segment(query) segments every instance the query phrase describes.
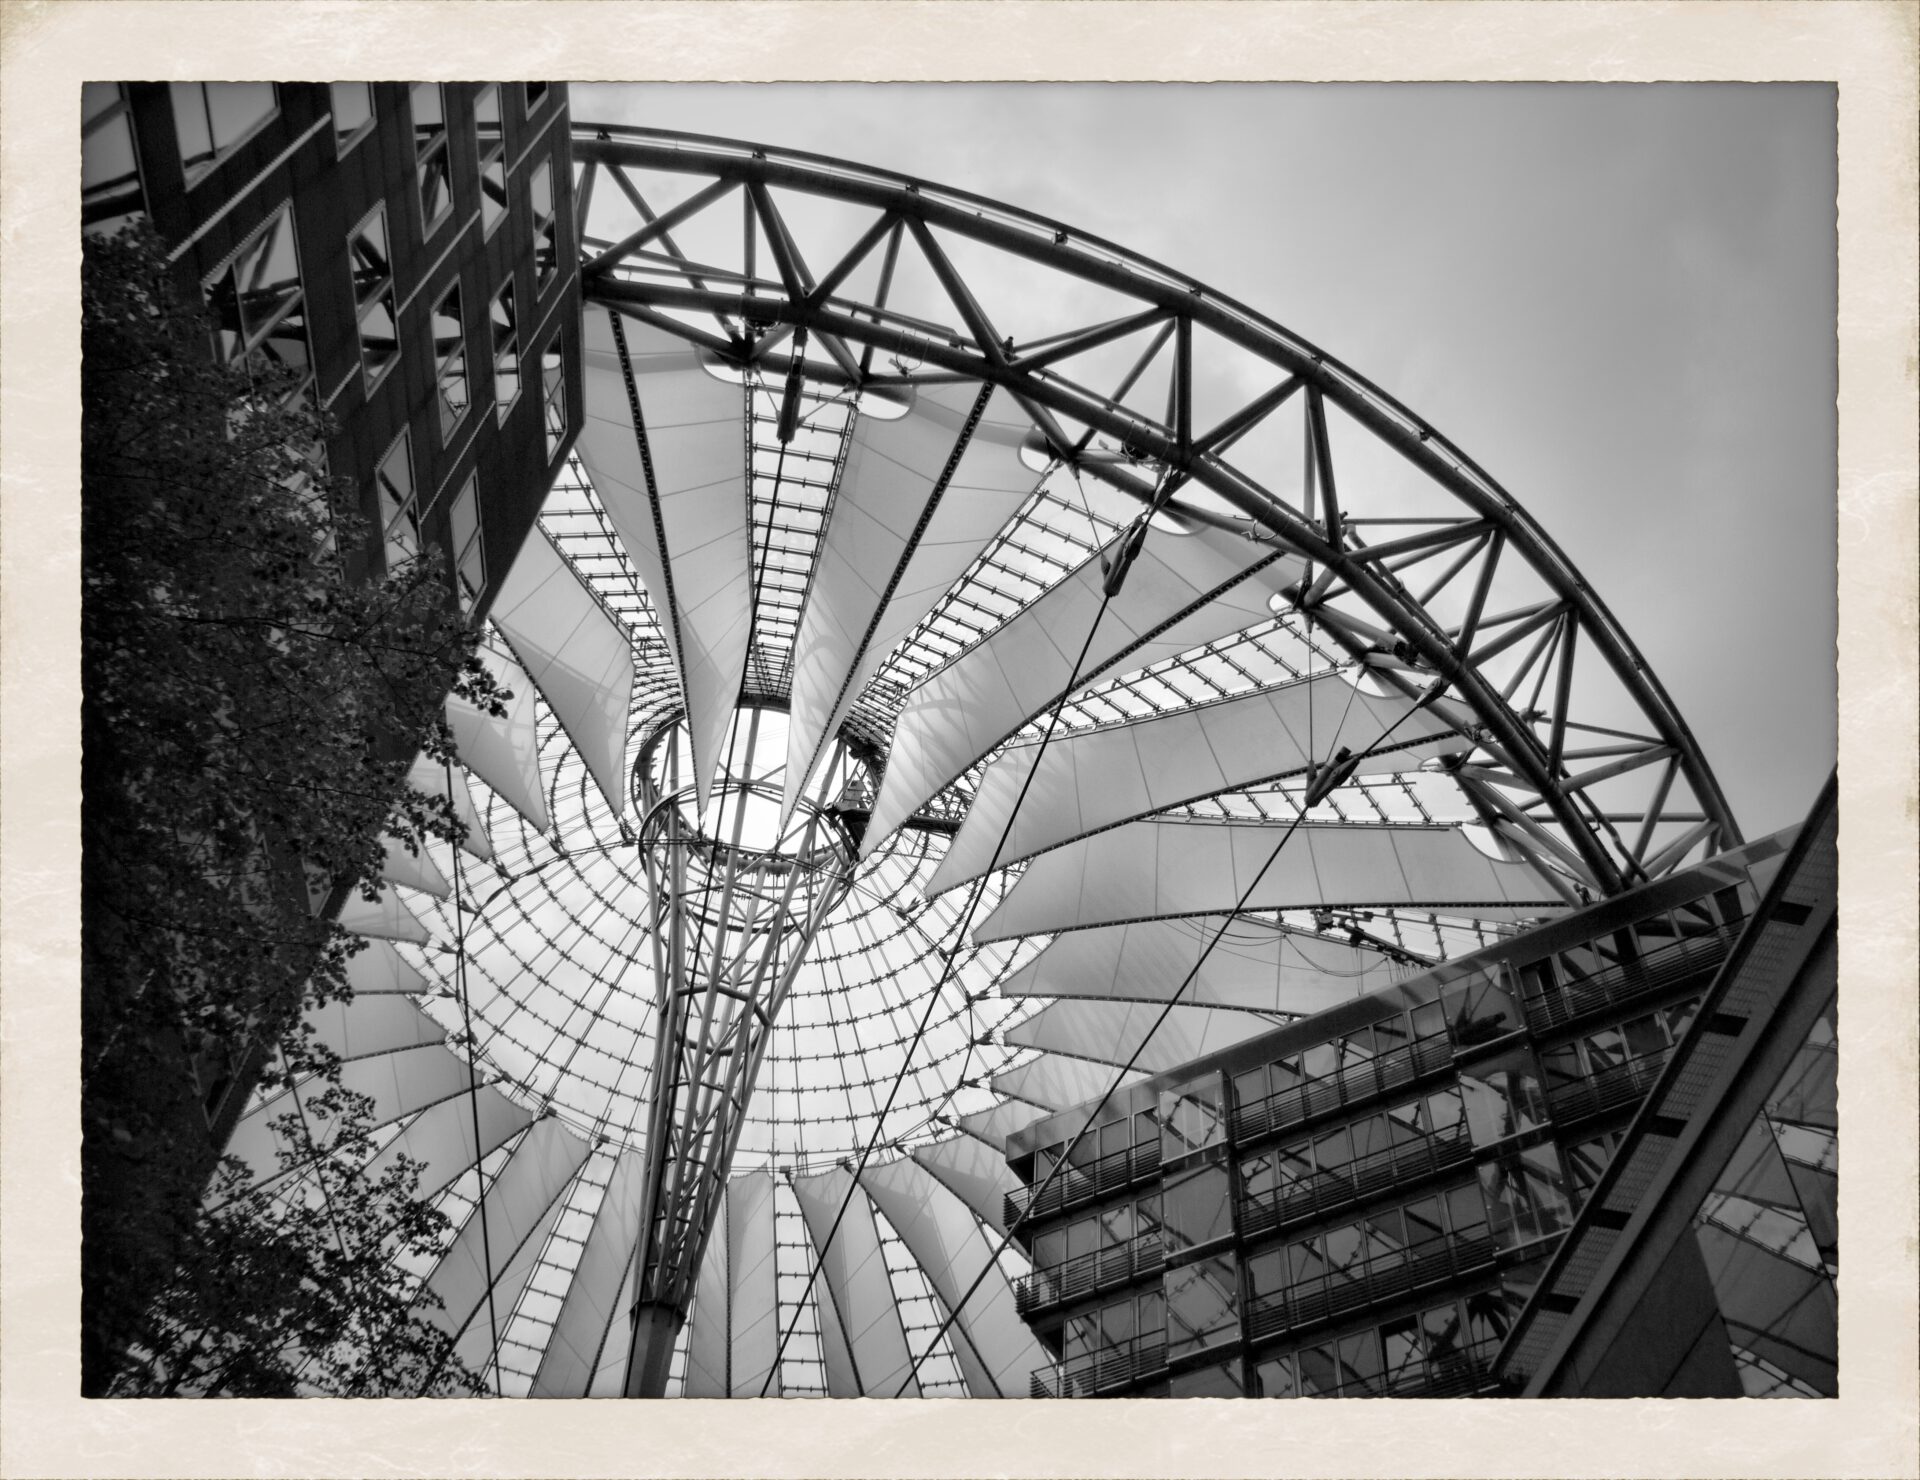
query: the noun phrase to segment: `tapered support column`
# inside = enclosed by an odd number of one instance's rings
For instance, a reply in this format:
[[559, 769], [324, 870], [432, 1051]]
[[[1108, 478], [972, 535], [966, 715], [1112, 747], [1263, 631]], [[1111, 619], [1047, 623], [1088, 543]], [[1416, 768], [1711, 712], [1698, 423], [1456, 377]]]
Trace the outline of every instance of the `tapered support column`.
[[[816, 933], [847, 890], [856, 846], [837, 812], [817, 797], [780, 818], [785, 719], [750, 708], [737, 716], [726, 762], [703, 810], [676, 746], [663, 757], [648, 747], [636, 771], [635, 799], [641, 811], [640, 844], [647, 871], [658, 1009], [628, 1375], [627, 1396], [659, 1396], [665, 1391], [674, 1344], [686, 1319], [753, 1089], [779, 1014]], [[844, 784], [848, 760], [843, 753], [821, 776], [821, 787]]]
[[647, 1304], [635, 1308], [633, 1335], [625, 1392], [628, 1398], [650, 1398], [664, 1396], [669, 1376], [673, 1352], [685, 1318], [683, 1313], [665, 1305]]

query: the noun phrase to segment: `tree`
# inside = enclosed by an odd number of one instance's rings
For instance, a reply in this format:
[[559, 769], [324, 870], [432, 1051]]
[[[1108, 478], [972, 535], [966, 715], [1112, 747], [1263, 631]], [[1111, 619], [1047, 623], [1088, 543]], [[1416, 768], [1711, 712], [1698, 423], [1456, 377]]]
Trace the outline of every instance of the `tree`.
[[[330, 920], [345, 889], [377, 879], [387, 830], [416, 850], [427, 835], [458, 838], [449, 803], [406, 787], [408, 761], [419, 748], [444, 758], [450, 745], [438, 708], [450, 686], [489, 708], [502, 698], [473, 657], [476, 637], [457, 609], [443, 551], [364, 579], [368, 532], [322, 461], [329, 425], [285, 373], [261, 363], [219, 364], [206, 312], [182, 294], [156, 241], [143, 230], [87, 242], [83, 259], [82, 680], [83, 1391], [101, 1394], [130, 1347], [167, 1349], [182, 1322], [176, 1274], [245, 1248], [250, 1271], [286, 1260], [277, 1288], [308, 1287], [315, 1326], [300, 1342], [317, 1353], [349, 1274], [358, 1299], [382, 1289], [370, 1265], [318, 1258], [311, 1228], [252, 1199], [255, 1227], [208, 1215], [203, 1197], [216, 1160], [200, 1078], [244, 1077], [267, 1045], [284, 1044], [286, 1072], [328, 1074], [330, 1067], [295, 1030], [305, 1009], [347, 994], [346, 963], [357, 944]], [[354, 1216], [405, 1244], [420, 1228], [404, 1179], [380, 1183]], [[208, 1349], [227, 1350], [247, 1323], [236, 1309], [203, 1306], [199, 1318], [233, 1323]], [[230, 1361], [224, 1391], [238, 1391], [247, 1365]]]

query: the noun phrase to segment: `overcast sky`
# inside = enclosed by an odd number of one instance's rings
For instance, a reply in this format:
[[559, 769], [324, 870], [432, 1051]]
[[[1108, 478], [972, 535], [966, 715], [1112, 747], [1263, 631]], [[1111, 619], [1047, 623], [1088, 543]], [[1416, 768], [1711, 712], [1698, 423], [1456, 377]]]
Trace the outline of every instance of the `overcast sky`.
[[1234, 296], [1343, 359], [1438, 427], [1537, 516], [1622, 621], [1689, 720], [1749, 836], [1798, 820], [1832, 764], [1835, 744], [1834, 91], [1825, 85], [736, 85], [575, 85], [574, 119], [667, 127], [838, 155], [1010, 202], [1113, 240]]

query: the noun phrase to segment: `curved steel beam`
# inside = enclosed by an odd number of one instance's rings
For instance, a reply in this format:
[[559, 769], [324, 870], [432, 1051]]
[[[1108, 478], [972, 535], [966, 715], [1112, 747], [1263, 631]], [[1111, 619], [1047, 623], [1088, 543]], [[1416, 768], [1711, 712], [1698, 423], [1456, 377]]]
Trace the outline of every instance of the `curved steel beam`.
[[[1603, 658], [1650, 724], [1652, 739], [1673, 756], [1723, 848], [1740, 841], [1737, 825], [1686, 723], [1620, 625], [1542, 528], [1502, 487], [1429, 425], [1355, 372], [1263, 316], [1145, 258], [1032, 213], [864, 166], [766, 147], [652, 131], [588, 129], [574, 137], [574, 157], [592, 165], [690, 173], [748, 187], [766, 211], [770, 186], [836, 199], [882, 212], [867, 242], [903, 222], [923, 245], [932, 226], [1139, 300], [1188, 340], [1195, 324], [1261, 358], [1307, 389], [1314, 423], [1328, 400], [1460, 501], [1500, 549], [1516, 554], [1545, 583], [1591, 649]], [[1594, 888], [1610, 893], [1633, 881], [1639, 865], [1623, 840], [1616, 860], [1566, 767], [1564, 694], [1548, 740], [1472, 664], [1470, 622], [1459, 640], [1440, 626], [1389, 570], [1385, 555], [1351, 541], [1336, 512], [1315, 520], [1274, 495], [1222, 456], [1232, 437], [1196, 439], [1177, 422], [1170, 426], [1116, 404], [1052, 370], [1058, 346], [1025, 355], [999, 340], [937, 248], [933, 263], [966, 323], [959, 329], [910, 320], [781, 282], [749, 279], [738, 292], [682, 281], [623, 279], [611, 261], [586, 274], [587, 299], [664, 322], [659, 310], [693, 311], [850, 342], [871, 349], [907, 351], [930, 369], [1004, 386], [1031, 410], [1057, 455], [1146, 503], [1155, 486], [1111, 460], [1078, 457], [1053, 416], [1065, 414], [1167, 468], [1170, 482], [1195, 481], [1323, 568], [1315, 588], [1295, 593], [1310, 610], [1332, 580], [1366, 604], [1397, 638], [1395, 655], [1423, 676], [1445, 679], [1485, 725], [1487, 745], [1515, 780], [1536, 794], [1566, 834]], [[687, 334], [739, 365], [758, 359], [752, 341]], [[1350, 653], [1361, 657], [1380, 649], [1335, 620], [1326, 623]], [[846, 361], [837, 355], [820, 378], [843, 378]], [[868, 385], [900, 378], [869, 375]]]

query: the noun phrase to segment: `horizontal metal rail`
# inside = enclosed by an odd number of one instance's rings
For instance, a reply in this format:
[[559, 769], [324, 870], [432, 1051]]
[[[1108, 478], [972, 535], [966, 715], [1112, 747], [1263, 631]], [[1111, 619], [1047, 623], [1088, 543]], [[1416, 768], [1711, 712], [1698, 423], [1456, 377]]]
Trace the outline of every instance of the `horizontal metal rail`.
[[1523, 995], [1523, 1008], [1530, 1026], [1537, 1032], [1560, 1028], [1596, 1012], [1613, 1009], [1681, 985], [1690, 977], [1711, 975], [1727, 956], [1745, 921], [1737, 921], [1717, 928], [1711, 933], [1682, 940], [1539, 995]]
[[1422, 1178], [1472, 1163], [1473, 1143], [1464, 1123], [1452, 1131], [1405, 1142], [1357, 1159], [1338, 1171], [1322, 1170], [1267, 1196], [1248, 1196], [1242, 1200], [1239, 1212], [1239, 1232], [1250, 1236], [1316, 1218], [1382, 1193], [1407, 1187]]
[[1254, 1341], [1285, 1332], [1297, 1332], [1323, 1326], [1363, 1310], [1404, 1298], [1425, 1286], [1445, 1284], [1493, 1268], [1496, 1246], [1492, 1236], [1464, 1239], [1446, 1238], [1368, 1260], [1248, 1301], [1245, 1334]]
[[1160, 1163], [1160, 1148], [1157, 1139], [1134, 1145], [1096, 1160], [1085, 1167], [1066, 1167], [1029, 1209], [1032, 1194], [1029, 1188], [1003, 1195], [1003, 1219], [1009, 1224], [1030, 1217], [1044, 1217], [1116, 1192], [1158, 1171]]
[[1060, 1363], [1034, 1369], [1030, 1382], [1030, 1396], [1037, 1398], [1091, 1397], [1132, 1388], [1166, 1370], [1167, 1349], [1163, 1333], [1153, 1333]]
[[1334, 1074], [1308, 1080], [1236, 1108], [1231, 1115], [1232, 1135], [1238, 1143], [1279, 1131], [1406, 1086], [1452, 1068], [1453, 1056], [1451, 1041], [1444, 1035], [1435, 1035], [1394, 1049]]
[[1158, 1231], [1076, 1257], [1051, 1267], [1039, 1268], [1013, 1282], [1017, 1310], [1024, 1316], [1108, 1289], [1161, 1270], [1166, 1252]]

